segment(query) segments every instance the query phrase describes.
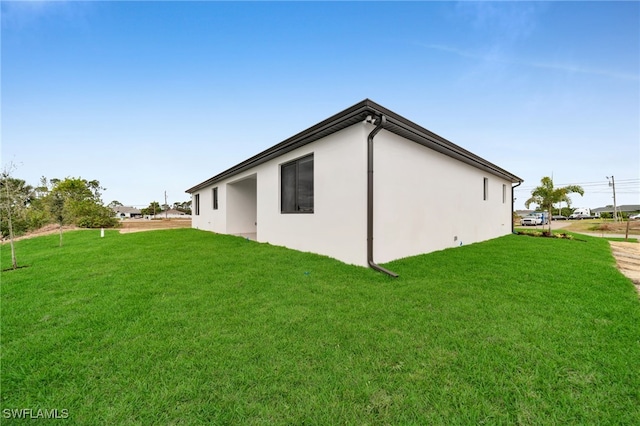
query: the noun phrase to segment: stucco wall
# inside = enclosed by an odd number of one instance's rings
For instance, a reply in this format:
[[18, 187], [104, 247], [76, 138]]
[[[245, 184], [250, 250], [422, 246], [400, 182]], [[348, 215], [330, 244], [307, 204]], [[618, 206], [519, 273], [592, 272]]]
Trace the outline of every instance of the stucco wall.
[[[374, 126], [370, 124], [360, 123], [264, 163], [218, 184], [219, 210], [212, 210], [212, 186], [200, 190], [200, 215], [192, 217], [193, 227], [221, 233], [245, 233], [253, 223], [258, 241], [326, 255], [348, 263], [366, 266], [367, 136]], [[383, 130], [375, 138], [374, 261], [383, 263], [399, 258], [485, 240], [507, 234], [511, 231], [511, 183]], [[280, 209], [280, 165], [312, 153], [314, 157], [314, 214], [281, 214]], [[486, 176], [489, 186], [488, 199], [483, 201], [483, 180]], [[506, 196], [503, 203], [502, 185], [506, 185]], [[228, 211], [229, 203], [237, 206]]]
[[[400, 258], [494, 238], [511, 232], [511, 186], [510, 182], [383, 130], [375, 137], [374, 178], [375, 190], [374, 207], [374, 258], [379, 264]], [[488, 178], [488, 200], [483, 199], [484, 178]], [[503, 185], [507, 186], [503, 203]]]
[[[366, 260], [366, 136], [364, 124], [358, 124], [284, 155], [260, 166], [258, 177], [258, 240], [301, 250], [324, 254], [341, 260], [347, 263], [363, 265]], [[280, 214], [280, 165], [311, 153], [314, 155], [314, 214]]]
[[[226, 185], [215, 184], [216, 185], [205, 188], [197, 192], [200, 196], [200, 214], [196, 216], [195, 201], [195, 194], [197, 193], [192, 194], [192, 227], [198, 229], [206, 230], [221, 233], [226, 233]], [[218, 210], [213, 210], [213, 187], [218, 187]]]
[[[239, 211], [228, 211], [228, 206], [233, 200], [240, 201], [245, 211], [254, 209], [252, 205], [242, 196], [243, 180], [255, 174], [256, 194], [256, 241], [327, 255], [347, 263], [366, 265], [366, 140], [368, 125], [361, 123], [333, 134], [321, 140], [304, 146], [227, 180], [217, 183], [219, 204], [218, 210], [212, 210], [212, 186], [200, 190], [200, 215], [193, 215], [192, 227], [222, 233], [236, 233], [247, 232], [244, 226], [248, 223], [244, 214], [238, 215]], [[312, 153], [314, 157], [314, 214], [281, 214], [280, 209], [280, 165]]]

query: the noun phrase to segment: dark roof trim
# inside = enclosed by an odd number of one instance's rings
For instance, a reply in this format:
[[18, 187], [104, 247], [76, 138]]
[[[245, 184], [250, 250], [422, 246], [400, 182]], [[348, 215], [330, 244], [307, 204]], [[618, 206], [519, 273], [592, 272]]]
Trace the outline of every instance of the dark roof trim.
[[386, 130], [425, 146], [448, 156], [505, 179], [509, 180], [513, 183], [522, 182], [522, 179], [464, 149], [368, 99], [366, 99], [343, 111], [338, 113], [319, 123], [252, 157], [193, 187], [186, 190], [187, 193], [192, 193], [230, 177], [305, 145], [360, 122], [364, 121], [368, 115], [379, 116], [384, 114], [387, 120]]

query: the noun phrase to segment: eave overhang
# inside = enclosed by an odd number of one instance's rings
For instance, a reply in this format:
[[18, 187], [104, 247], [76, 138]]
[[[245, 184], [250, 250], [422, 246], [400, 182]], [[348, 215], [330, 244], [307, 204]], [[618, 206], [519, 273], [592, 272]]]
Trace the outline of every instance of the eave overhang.
[[338, 113], [319, 123], [240, 163], [205, 181], [186, 190], [187, 193], [192, 193], [250, 169], [256, 166], [353, 125], [363, 121], [369, 116], [379, 117], [384, 114], [387, 121], [384, 130], [391, 132], [484, 171], [515, 183], [522, 182], [522, 179], [420, 126], [368, 99], [361, 102], [343, 111]]

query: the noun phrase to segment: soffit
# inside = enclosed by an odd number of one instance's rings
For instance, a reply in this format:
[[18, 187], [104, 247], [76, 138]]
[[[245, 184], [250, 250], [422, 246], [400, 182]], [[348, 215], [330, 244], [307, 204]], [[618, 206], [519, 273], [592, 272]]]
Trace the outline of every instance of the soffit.
[[520, 178], [466, 150], [366, 98], [365, 100], [329, 118], [306, 130], [297, 134], [274, 146], [211, 178], [187, 190], [186, 193], [191, 193], [249, 169], [305, 145], [323, 138], [364, 120], [369, 116], [379, 117], [383, 114], [388, 118], [384, 129], [448, 156], [515, 183], [522, 182]]

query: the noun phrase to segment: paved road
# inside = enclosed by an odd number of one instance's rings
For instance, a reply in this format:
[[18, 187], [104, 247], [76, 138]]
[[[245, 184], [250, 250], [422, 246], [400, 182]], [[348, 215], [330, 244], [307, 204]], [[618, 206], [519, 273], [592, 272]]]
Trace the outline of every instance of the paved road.
[[[552, 221], [551, 224], [551, 229], [554, 230], [561, 229], [571, 224], [571, 222], [569, 221]], [[548, 229], [548, 225], [525, 226], [520, 226], [519, 223], [514, 226], [530, 229], [536, 229], [541, 230]]]
[[[573, 232], [596, 237], [622, 238], [625, 238], [625, 234], [600, 232], [587, 232], [571, 231]], [[569, 226], [573, 222], [569, 221], [551, 221], [551, 229], [554, 230], [562, 229]], [[547, 229], [548, 225], [539, 225], [535, 226], [522, 227], [525, 228], [531, 228], [540, 230]], [[629, 234], [629, 238], [633, 238], [640, 239], [640, 237], [636, 234]]]

